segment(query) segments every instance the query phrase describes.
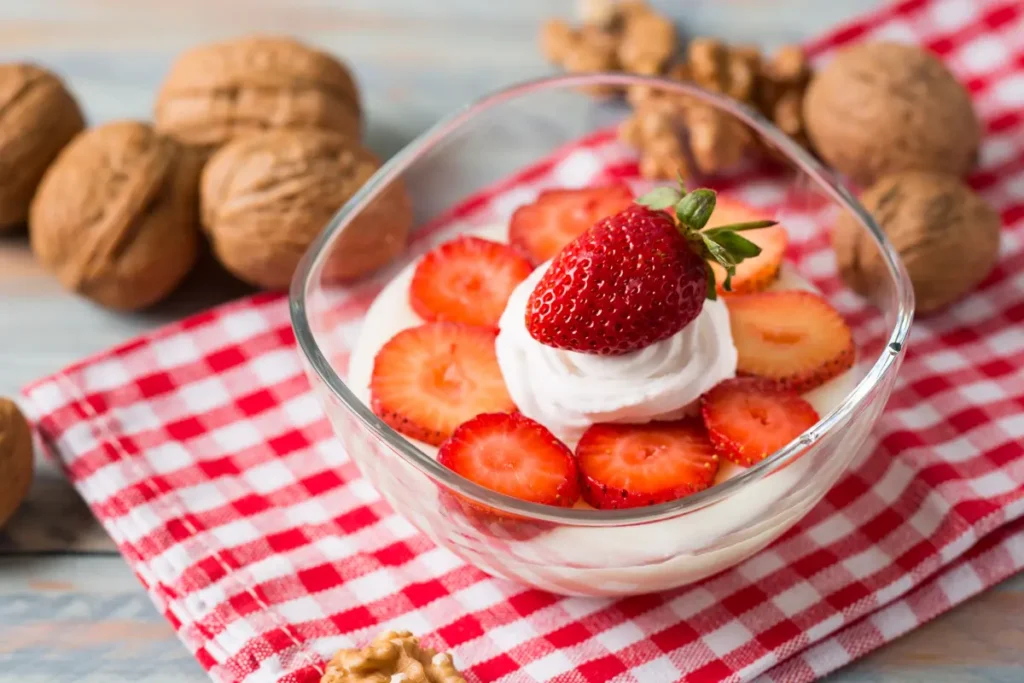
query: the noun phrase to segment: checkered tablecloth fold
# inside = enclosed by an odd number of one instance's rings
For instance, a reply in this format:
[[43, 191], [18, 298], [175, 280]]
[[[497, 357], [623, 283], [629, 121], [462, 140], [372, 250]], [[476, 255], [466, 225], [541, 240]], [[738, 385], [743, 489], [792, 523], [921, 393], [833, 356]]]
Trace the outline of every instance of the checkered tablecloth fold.
[[[333, 650], [364, 642], [383, 628], [411, 629], [439, 649], [450, 650], [472, 680], [513, 682], [810, 681], [889, 641], [1024, 567], [1024, 66], [1024, 6], [1015, 0], [912, 0], [891, 5], [816, 42], [811, 48], [822, 62], [838, 47], [855, 40], [882, 38], [922, 43], [942, 56], [971, 89], [987, 130], [979, 168], [970, 181], [999, 211], [1005, 224], [999, 265], [974, 294], [941, 314], [916, 323], [903, 369], [873, 436], [871, 452], [802, 521], [767, 550], [701, 583], [666, 593], [619, 600], [565, 598], [490, 578], [426, 539], [387, 506], [358, 472], [323, 417], [300, 366], [283, 297], [262, 294], [205, 312], [72, 366], [25, 389], [24, 402], [42, 441], [63, 466], [168, 620], [214, 679], [226, 683], [315, 683]], [[606, 136], [585, 141], [455, 209], [451, 220], [483, 223], [507, 214], [512, 201], [555, 183], [573, 169], [590, 169], [582, 180], [635, 179], [635, 165], [628, 151]], [[793, 232], [790, 258], [850, 317], [861, 336], [878, 335], [855, 297], [840, 287], [824, 231], [812, 220]], [[353, 296], [335, 322], [352, 337], [379, 281]], [[762, 200], [771, 198], [771, 177], [752, 184]]]

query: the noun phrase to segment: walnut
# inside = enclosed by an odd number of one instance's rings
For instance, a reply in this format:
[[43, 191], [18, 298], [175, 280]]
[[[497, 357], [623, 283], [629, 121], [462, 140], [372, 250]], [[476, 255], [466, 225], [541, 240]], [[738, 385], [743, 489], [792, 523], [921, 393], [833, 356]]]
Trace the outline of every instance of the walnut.
[[361, 111], [357, 87], [348, 68], [332, 56], [290, 38], [254, 36], [193, 48], [178, 58], [161, 87], [155, 107], [156, 128], [207, 155], [225, 142], [241, 135], [273, 128], [312, 128], [330, 130], [358, 138], [361, 126]]
[[[781, 47], [770, 59], [761, 62], [759, 70], [759, 78], [756, 103], [762, 114], [768, 118], [782, 131], [799, 144], [809, 149], [810, 145], [807, 135], [803, 112], [803, 103], [811, 76], [810, 64], [802, 48], [794, 45]], [[775, 149], [766, 149], [770, 153], [775, 153]]]
[[[640, 151], [640, 169], [645, 176], [658, 179], [673, 178], [678, 171], [686, 178], [698, 173], [715, 174], [733, 167], [750, 151], [768, 151], [748, 127], [738, 119], [695, 98], [671, 94], [664, 90], [648, 86], [635, 86], [628, 89], [627, 98], [634, 108], [634, 115], [620, 128], [620, 137]], [[782, 48], [771, 60], [763, 60], [758, 47], [746, 45], [729, 46], [716, 38], [694, 38], [687, 46], [685, 62], [673, 65], [665, 75], [672, 80], [695, 83], [705, 89], [726, 95], [749, 106], [758, 107], [784, 131], [801, 144], [806, 144], [801, 105], [804, 90], [810, 69], [802, 51], [795, 47]], [[673, 104], [651, 104], [654, 99], [669, 99]]]
[[45, 171], [63, 147], [84, 128], [84, 120], [78, 104], [59, 78], [51, 72], [31, 64], [0, 64], [0, 231], [22, 224], [27, 218], [32, 197]]
[[33, 446], [30, 428], [26, 420], [14, 402], [5, 398], [0, 398], [0, 528], [9, 520], [27, 495], [33, 475]]
[[437, 683], [467, 683], [455, 667], [450, 655], [421, 646], [416, 638], [408, 631], [389, 631], [379, 635], [365, 648], [340, 650], [331, 661], [321, 679], [321, 683]]
[[643, 75], [657, 75], [663, 73], [668, 62], [675, 54], [678, 48], [678, 39], [675, 25], [670, 19], [650, 11], [638, 11], [629, 15], [624, 21], [617, 53], [618, 61], [623, 71]]
[[[883, 177], [863, 193], [861, 201], [888, 237], [901, 257], [914, 287], [917, 313], [924, 314], [934, 312], [959, 299], [978, 285], [994, 267], [998, 254], [1001, 222], [998, 213], [958, 178], [950, 175], [916, 171], [909, 171]], [[850, 288], [870, 298], [889, 278], [878, 249], [852, 215], [844, 214], [839, 218], [831, 235], [841, 275]]]
[[[577, 29], [558, 19], [550, 20], [541, 27], [540, 40], [543, 53], [549, 61], [572, 73], [587, 73], [607, 71], [624, 71], [646, 75], [664, 74], [677, 50], [678, 42], [677, 32], [672, 21], [656, 13], [643, 2], [606, 2], [591, 2], [581, 11], [585, 22]], [[607, 95], [617, 93], [617, 88], [598, 88], [596, 94]]]
[[[748, 128], [739, 120], [695, 98], [638, 88], [630, 90], [629, 99], [634, 105], [634, 114], [620, 127], [620, 138], [640, 151], [640, 171], [646, 177], [659, 179], [676, 177], [677, 172], [684, 177], [691, 177], [699, 173], [714, 174], [735, 165], [750, 146], [752, 136]], [[705, 38], [692, 40], [688, 47], [686, 64], [674, 66], [669, 75], [677, 80], [694, 82], [702, 87], [746, 101], [754, 96], [757, 72], [755, 56], [749, 50], [730, 51], [721, 41]]]
[[619, 130], [620, 139], [640, 151], [639, 167], [642, 175], [649, 178], [674, 178], [677, 172], [687, 178], [694, 171], [689, 167], [685, 144], [686, 109], [684, 100], [680, 97], [650, 96], [636, 105], [632, 116], [624, 121]]
[[577, 15], [585, 24], [609, 28], [620, 18], [621, 13], [620, 0], [578, 0], [577, 5]]
[[908, 45], [875, 42], [858, 44], [842, 51], [809, 85], [803, 107], [808, 133], [822, 159], [858, 183], [868, 184], [886, 174], [910, 170], [943, 172], [961, 176], [970, 171], [975, 162], [981, 134], [981, 128], [967, 91], [934, 55], [920, 48]]
[[[347, 200], [375, 173], [381, 162], [353, 139], [337, 133], [313, 130], [275, 130], [244, 137], [227, 144], [212, 156], [201, 174], [201, 222], [221, 263], [240, 279], [267, 289], [287, 289], [298, 263], [310, 244]], [[332, 245], [325, 275], [333, 279], [356, 278], [387, 263], [404, 248], [412, 220], [410, 199], [401, 185], [392, 185], [344, 227]]]
[[196, 189], [199, 169], [195, 159], [170, 138], [156, 133], [148, 124], [121, 120], [88, 130], [71, 140], [45, 174], [32, 203], [30, 214], [30, 241], [37, 258], [67, 288], [115, 310], [138, 310], [159, 301], [172, 291], [188, 273], [196, 259], [199, 242], [196, 211]]

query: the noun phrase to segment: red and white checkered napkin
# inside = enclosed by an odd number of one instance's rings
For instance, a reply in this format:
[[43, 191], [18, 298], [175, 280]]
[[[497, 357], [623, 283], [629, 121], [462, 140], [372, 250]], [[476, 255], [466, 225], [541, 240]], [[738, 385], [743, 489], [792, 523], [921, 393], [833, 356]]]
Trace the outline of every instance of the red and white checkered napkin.
[[[1005, 222], [1000, 265], [975, 294], [945, 314], [917, 323], [898, 384], [876, 431], [878, 448], [790, 533], [754, 558], [697, 585], [663, 594], [619, 600], [563, 598], [488, 577], [432, 544], [382, 502], [333, 437], [300, 369], [283, 297], [263, 295], [212, 310], [86, 361], [26, 388], [26, 403], [39, 431], [180, 636], [215, 679], [226, 682], [315, 682], [334, 649], [363, 643], [382, 628], [411, 629], [439, 649], [450, 650], [472, 680], [487, 681], [809, 681], [919, 625], [1024, 566], [1024, 143], [1024, 9], [1018, 0], [947, 0], [906, 2], [840, 31], [815, 47], [821, 54], [848, 40], [879, 37], [915, 40], [942, 54], [970, 86], [988, 128], [975, 185], [1000, 211]], [[462, 207], [458, 221], [486, 220], [537, 188], [564, 180], [567, 172], [631, 173], [622, 149], [606, 139], [589, 141]], [[825, 238], [819, 230], [795, 234], [791, 257], [856, 321], [859, 302], [839, 291]], [[771, 184], [748, 183], [751, 200], [771, 196]], [[351, 326], [370, 297], [353, 298]]]

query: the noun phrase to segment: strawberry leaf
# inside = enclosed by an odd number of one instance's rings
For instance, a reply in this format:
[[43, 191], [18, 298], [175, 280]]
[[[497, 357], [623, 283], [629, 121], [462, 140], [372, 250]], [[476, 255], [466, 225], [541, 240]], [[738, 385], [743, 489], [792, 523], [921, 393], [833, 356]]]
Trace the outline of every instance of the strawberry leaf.
[[715, 262], [728, 270], [730, 267], [734, 270], [737, 262], [731, 253], [723, 246], [714, 240], [706, 236], [702, 235], [704, 246]]
[[680, 171], [678, 169], [676, 172], [676, 179], [680, 190], [683, 196], [687, 193], [686, 184], [685, 180]]
[[778, 224], [778, 221], [768, 220], [761, 220], [720, 226], [709, 228], [704, 231], [706, 234], [713, 235], [725, 232], [739, 232], [767, 228]]
[[680, 223], [693, 230], [701, 230], [708, 222], [716, 206], [716, 193], [709, 189], [697, 189], [687, 194], [676, 206], [676, 216]]
[[728, 252], [735, 262], [737, 264], [748, 258], [752, 258], [757, 256], [761, 253], [761, 249], [758, 245], [739, 234], [731, 231], [708, 235], [708, 238], [719, 245]]
[[707, 286], [707, 291], [706, 295], [707, 299], [714, 301], [717, 300], [717, 289], [714, 271], [710, 268], [706, 268]]
[[661, 210], [675, 205], [682, 199], [682, 195], [677, 189], [669, 187], [659, 187], [644, 195], [636, 199], [636, 203], [647, 207], [653, 210]]
[[714, 261], [721, 265], [726, 272], [726, 277], [723, 283], [723, 288], [727, 291], [731, 291], [731, 278], [735, 274], [737, 261], [726, 247], [723, 246], [703, 233], [698, 233], [703, 239], [703, 245]]

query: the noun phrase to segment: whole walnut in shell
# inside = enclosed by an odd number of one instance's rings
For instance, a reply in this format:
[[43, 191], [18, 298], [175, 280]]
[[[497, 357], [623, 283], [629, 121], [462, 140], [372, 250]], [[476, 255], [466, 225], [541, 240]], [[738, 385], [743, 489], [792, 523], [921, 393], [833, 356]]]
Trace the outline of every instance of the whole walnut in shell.
[[155, 122], [157, 129], [206, 154], [234, 137], [273, 128], [315, 128], [335, 131], [359, 138], [361, 126], [361, 111], [357, 87], [348, 68], [332, 56], [290, 38], [261, 36], [252, 36], [198, 47], [180, 55], [161, 86], [155, 108]]
[[14, 402], [5, 398], [0, 398], [0, 528], [9, 520], [26, 496], [32, 480], [34, 464], [31, 432], [27, 422]]
[[858, 183], [868, 184], [886, 174], [912, 170], [940, 172], [963, 177], [975, 163], [982, 130], [968, 93], [936, 56], [918, 47], [892, 43], [862, 43], [843, 50], [808, 86], [803, 104], [806, 130], [815, 148], [825, 161]]
[[[209, 160], [201, 176], [201, 221], [219, 261], [240, 279], [266, 289], [286, 289], [299, 262], [307, 248], [345, 202], [371, 177], [381, 164], [377, 158], [352, 138], [335, 133], [313, 130], [289, 131], [277, 130], [241, 138], [224, 146]], [[402, 186], [391, 185], [346, 226], [334, 242], [324, 275], [336, 279], [356, 278], [387, 263], [405, 247], [412, 220], [411, 203]]]
[[87, 130], [75, 138], [61, 153], [43, 178], [30, 209], [30, 236], [32, 248], [41, 264], [53, 273], [65, 287], [112, 309], [129, 311], [144, 308], [164, 298], [182, 281], [196, 260], [199, 241], [196, 210], [198, 163], [171, 139], [155, 132], [147, 123], [120, 121]]
[[84, 120], [78, 104], [59, 78], [51, 72], [31, 64], [0, 64], [0, 231], [24, 223], [28, 215], [30, 204], [39, 182], [47, 168], [67, 142], [84, 128]]
[[[910, 171], [884, 177], [864, 192], [861, 201], [877, 222], [901, 256], [913, 285], [918, 313], [928, 314], [958, 300], [982, 282], [995, 265], [998, 255], [1001, 223], [998, 213], [958, 178], [943, 174]], [[843, 214], [835, 225], [832, 237], [841, 276], [852, 289], [866, 296], [871, 296], [879, 285], [889, 280], [879, 251], [851, 214]]]

